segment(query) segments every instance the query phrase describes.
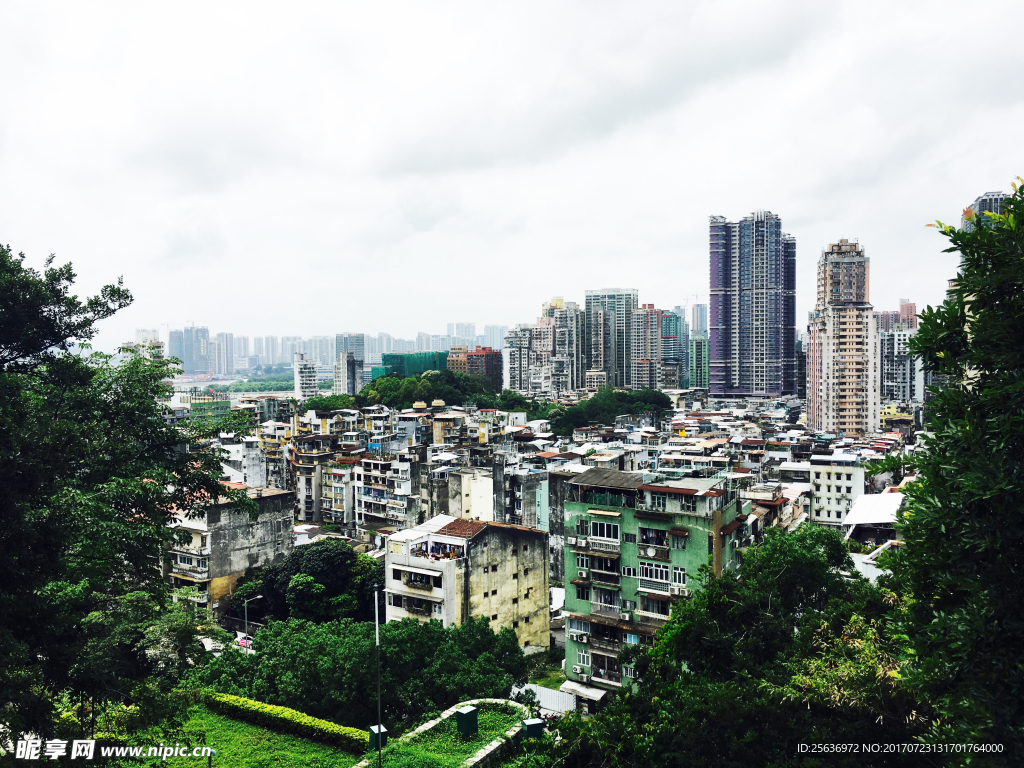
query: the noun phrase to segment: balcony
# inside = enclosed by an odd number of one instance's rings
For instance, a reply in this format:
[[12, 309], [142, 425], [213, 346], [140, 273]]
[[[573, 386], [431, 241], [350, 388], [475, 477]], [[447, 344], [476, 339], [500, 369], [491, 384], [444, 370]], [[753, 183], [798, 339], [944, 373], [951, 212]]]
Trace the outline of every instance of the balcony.
[[621, 673], [591, 667], [591, 682], [600, 684], [603, 683], [617, 686], [621, 686]]
[[633, 613], [637, 622], [639, 623], [657, 626], [661, 626], [668, 621], [669, 616], [664, 614], [654, 613], [639, 610], [635, 610]]
[[611, 585], [618, 587], [620, 583], [620, 576], [616, 573], [610, 573], [598, 571], [591, 569], [591, 580], [595, 583]]
[[656, 592], [667, 595], [670, 595], [670, 582], [640, 578], [639, 581], [639, 588], [644, 591], [652, 592]]
[[616, 640], [598, 637], [594, 635], [590, 635], [590, 645], [595, 649], [608, 651], [617, 655], [621, 650], [622, 646], [621, 642]]
[[611, 540], [592, 538], [587, 539], [587, 546], [590, 550], [595, 551], [619, 553], [620, 549], [620, 542]]
[[181, 575], [200, 580], [208, 579], [210, 576], [209, 566], [203, 567], [174, 563], [172, 567], [172, 572], [177, 575]]
[[621, 611], [619, 606], [596, 602], [591, 602], [591, 614], [607, 616], [618, 618]]
[[404, 580], [402, 585], [408, 588], [430, 592], [434, 589], [432, 582], [419, 582], [412, 580]]
[[670, 550], [668, 547], [651, 544], [638, 544], [638, 554], [640, 557], [667, 562], [670, 560]]

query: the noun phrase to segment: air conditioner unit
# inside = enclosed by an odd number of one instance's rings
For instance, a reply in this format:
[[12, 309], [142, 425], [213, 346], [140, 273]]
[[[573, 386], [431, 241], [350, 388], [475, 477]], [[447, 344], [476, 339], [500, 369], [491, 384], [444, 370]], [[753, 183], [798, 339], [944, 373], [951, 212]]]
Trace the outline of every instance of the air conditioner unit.
[[586, 537], [581, 537], [577, 539], [577, 545], [584, 547], [587, 545], [588, 541]]
[[691, 595], [691, 591], [687, 588], [681, 588], [680, 591], [680, 596], [684, 597], [688, 597]]
[[581, 667], [575, 664], [572, 668], [573, 673], [577, 675], [581, 675]]
[[683, 588], [678, 586], [670, 586], [670, 595], [677, 596], [681, 595]]
[[566, 542], [570, 545], [574, 545], [578, 542], [577, 541], [576, 537], [567, 537]]
[[731, 541], [731, 547], [736, 549], [739, 545], [739, 541], [735, 539]]
[[589, 571], [585, 570], [579, 570], [578, 573], [578, 578], [585, 579], [589, 578]]
[[620, 620], [627, 621], [632, 621], [632, 612], [623, 612], [619, 614]]
[[591, 675], [587, 674], [582, 674], [584, 675], [580, 675], [580, 678], [581, 682], [587, 683], [591, 682]]
[[578, 643], [585, 644], [589, 644], [589, 635], [585, 634], [579, 634], [576, 639]]

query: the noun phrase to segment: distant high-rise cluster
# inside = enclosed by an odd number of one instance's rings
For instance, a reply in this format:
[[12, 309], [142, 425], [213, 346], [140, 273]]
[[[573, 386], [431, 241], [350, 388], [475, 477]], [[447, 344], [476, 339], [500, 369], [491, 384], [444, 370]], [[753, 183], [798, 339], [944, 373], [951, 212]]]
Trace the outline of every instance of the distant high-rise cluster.
[[[983, 219], [986, 211], [998, 214], [1002, 212], [1002, 204], [1006, 197], [1008, 197], [1007, 193], [998, 192], [987, 192], [977, 198], [967, 209], [973, 211], [976, 220]], [[974, 223], [964, 215], [961, 220], [961, 228], [971, 232], [974, 228]]]
[[[761, 210], [734, 223], [721, 216], [710, 216], [710, 316], [707, 321], [710, 339], [710, 387], [712, 395], [759, 395], [775, 396], [796, 393], [795, 316], [795, 279], [796, 239], [782, 230], [780, 216]], [[695, 310], [694, 324], [702, 320]]]

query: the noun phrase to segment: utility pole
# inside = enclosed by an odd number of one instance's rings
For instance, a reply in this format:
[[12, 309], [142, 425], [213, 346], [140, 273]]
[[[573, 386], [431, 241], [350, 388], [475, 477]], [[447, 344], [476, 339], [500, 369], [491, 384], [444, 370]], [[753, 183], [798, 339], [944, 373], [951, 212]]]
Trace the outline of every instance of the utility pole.
[[380, 641], [379, 618], [378, 614], [379, 608], [379, 587], [374, 593], [375, 633], [376, 651], [377, 685], [378, 723], [377, 743], [378, 755], [378, 768], [382, 768], [382, 747], [383, 731], [381, 711], [381, 690], [380, 667]]
[[249, 640], [248, 626], [247, 611], [248, 602], [253, 600], [262, 598], [262, 595], [257, 595], [244, 601], [245, 623], [245, 638], [248, 643], [247, 650], [251, 650], [251, 640]]

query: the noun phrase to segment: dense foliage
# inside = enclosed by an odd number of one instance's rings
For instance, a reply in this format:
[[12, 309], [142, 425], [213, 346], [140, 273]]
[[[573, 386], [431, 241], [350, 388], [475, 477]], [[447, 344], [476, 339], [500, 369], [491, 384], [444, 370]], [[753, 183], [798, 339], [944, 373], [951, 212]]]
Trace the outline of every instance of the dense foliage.
[[373, 602], [375, 586], [383, 582], [383, 563], [367, 555], [356, 553], [348, 543], [337, 539], [326, 539], [295, 548], [286, 556], [265, 567], [247, 574], [232, 597], [232, 607], [239, 612], [245, 600], [260, 594], [263, 598], [249, 603], [249, 617], [261, 621], [265, 616], [280, 620], [295, 618], [321, 622], [347, 618], [369, 622], [374, 616]]
[[[254, 636], [254, 655], [231, 649], [196, 672], [192, 682], [226, 693], [291, 708], [347, 726], [365, 729], [377, 719], [374, 625], [347, 619], [319, 624], [294, 619], [284, 622], [273, 622]], [[526, 682], [526, 660], [514, 632], [506, 627], [495, 634], [484, 619], [468, 621], [460, 626], [444, 627], [437, 620], [423, 623], [408, 619], [381, 626], [382, 709], [384, 721], [395, 734], [432, 712], [440, 712], [459, 701], [471, 698], [508, 697], [513, 686]]]
[[945, 303], [924, 311], [912, 346], [929, 368], [947, 379], [929, 403], [927, 448], [908, 468], [918, 473], [919, 481], [908, 486], [909, 503], [901, 529], [907, 545], [895, 561], [894, 572], [914, 596], [907, 631], [921, 661], [919, 682], [945, 718], [937, 734], [951, 741], [1003, 743], [1009, 764], [1024, 764], [1024, 556], [1024, 278], [1024, 189], [1015, 185], [1001, 215], [972, 216], [972, 232], [938, 225], [963, 260]]
[[552, 428], [557, 434], [567, 436], [572, 434], [575, 428], [588, 426], [590, 424], [613, 425], [617, 416], [628, 414], [654, 413], [656, 420], [661, 412], [670, 409], [672, 405], [670, 398], [662, 392], [655, 390], [636, 390], [628, 391], [616, 390], [610, 387], [602, 387], [591, 397], [552, 416]]
[[326, 411], [348, 409], [356, 408], [355, 399], [347, 395], [323, 395], [311, 398], [302, 403], [301, 409], [304, 413], [309, 410]]
[[411, 408], [416, 401], [422, 401], [429, 405], [435, 399], [441, 399], [448, 405], [463, 406], [470, 402], [477, 403], [491, 393], [490, 382], [486, 377], [447, 370], [440, 370], [404, 378], [397, 375], [391, 375], [379, 377], [363, 388], [355, 397], [358, 407], [381, 404], [398, 409]]
[[[294, 375], [289, 373], [285, 375], [276, 374], [269, 376], [254, 376], [228, 384], [218, 383], [212, 383], [208, 386], [216, 392], [257, 392], [280, 393], [285, 394], [294, 392]], [[333, 386], [333, 382], [325, 380], [318, 382], [318, 388], [322, 390], [329, 389]]]
[[56, 694], [75, 704], [85, 724], [110, 708], [134, 703], [140, 724], [165, 718], [166, 693], [195, 649], [194, 628], [204, 623], [201, 617], [175, 623], [160, 622], [168, 610], [179, 616], [186, 606], [174, 607], [158, 566], [161, 548], [175, 536], [166, 523], [178, 512], [198, 514], [217, 496], [232, 498], [247, 510], [255, 505], [245, 496], [220, 486], [220, 456], [213, 452], [184, 453], [181, 448], [217, 434], [219, 424], [166, 425], [157, 400], [167, 393], [171, 363], [134, 357], [116, 366], [110, 356], [75, 354], [69, 350], [95, 336], [95, 323], [132, 302], [130, 294], [118, 283], [83, 301], [70, 293], [75, 275], [69, 265], [53, 267], [51, 257], [42, 273], [24, 266], [24, 256], [0, 246], [0, 488], [0, 702], [0, 741], [27, 731], [46, 736], [55, 732], [59, 711]]

